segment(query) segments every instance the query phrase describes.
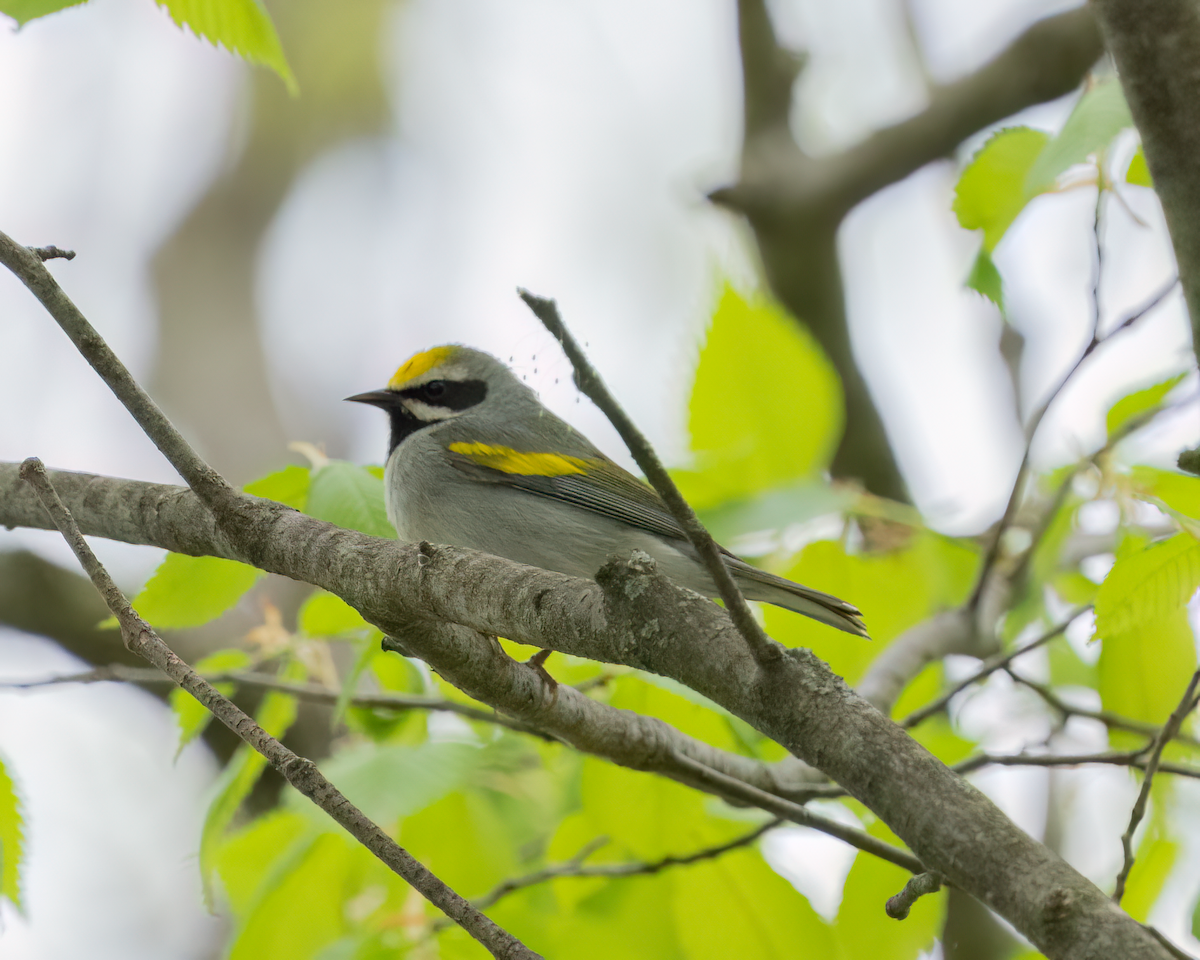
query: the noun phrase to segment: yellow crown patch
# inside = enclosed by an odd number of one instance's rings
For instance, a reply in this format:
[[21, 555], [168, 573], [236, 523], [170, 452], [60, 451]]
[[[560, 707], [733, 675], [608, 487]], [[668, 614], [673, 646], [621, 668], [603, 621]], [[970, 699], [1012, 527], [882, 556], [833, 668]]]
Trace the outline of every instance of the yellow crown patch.
[[396, 372], [388, 383], [388, 389], [399, 390], [411, 381], [437, 366], [452, 356], [457, 352], [458, 348], [454, 346], [444, 346], [434, 348], [415, 355], [406, 361]]
[[449, 445], [449, 450], [469, 458], [476, 464], [510, 474], [552, 477], [572, 475], [585, 475], [588, 471], [588, 462], [582, 459], [565, 455], [549, 453], [521, 452], [509, 447], [480, 443], [456, 442]]

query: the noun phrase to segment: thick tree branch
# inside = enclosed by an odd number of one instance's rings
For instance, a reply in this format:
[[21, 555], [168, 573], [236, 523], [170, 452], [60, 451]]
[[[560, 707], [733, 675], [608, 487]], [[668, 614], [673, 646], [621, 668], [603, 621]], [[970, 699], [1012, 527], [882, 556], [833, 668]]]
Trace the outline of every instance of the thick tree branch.
[[262, 756], [295, 788], [315, 803], [391, 869], [476, 939], [495, 957], [505, 960], [541, 960], [538, 955], [467, 902], [400, 846], [347, 799], [319, 772], [314, 763], [291, 752], [175, 655], [151, 627], [135, 611], [92, 552], [73, 517], [56, 492], [41, 462], [32, 458], [23, 464], [19, 476], [33, 487], [46, 512], [77, 557], [120, 625], [125, 646], [159, 669], [211, 711], [222, 722]]
[[[611, 564], [591, 583], [455, 548], [401, 543], [368, 537], [250, 497], [243, 513], [256, 541], [236, 549], [192, 493], [177, 488], [69, 474], [54, 474], [54, 481], [87, 533], [246, 560], [252, 553], [263, 568], [330, 589], [469, 694], [596, 754], [651, 765], [675, 748], [656, 721], [614, 724], [595, 702], [566, 687], [554, 698], [539, 674], [505, 655], [483, 635], [502, 635], [525, 643], [669, 675], [709, 697], [829, 775], [879, 815], [927, 866], [990, 905], [1053, 958], [1162, 957], [1160, 944], [1111, 904], [1109, 898], [1004, 817], [990, 802], [853, 693], [805, 650], [791, 650], [778, 670], [762, 671], [749, 648], [720, 608], [635, 564]], [[0, 525], [48, 526], [37, 502], [17, 488], [13, 467], [0, 467]]]

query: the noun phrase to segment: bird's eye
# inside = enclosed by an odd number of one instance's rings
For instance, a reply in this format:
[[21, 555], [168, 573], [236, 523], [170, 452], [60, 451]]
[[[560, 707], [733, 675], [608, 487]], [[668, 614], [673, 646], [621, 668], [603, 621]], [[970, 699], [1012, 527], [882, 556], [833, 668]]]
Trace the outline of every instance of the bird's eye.
[[440, 380], [434, 380], [424, 385], [424, 392], [426, 396], [432, 399], [438, 398], [444, 395], [446, 391], [446, 385], [444, 381]]

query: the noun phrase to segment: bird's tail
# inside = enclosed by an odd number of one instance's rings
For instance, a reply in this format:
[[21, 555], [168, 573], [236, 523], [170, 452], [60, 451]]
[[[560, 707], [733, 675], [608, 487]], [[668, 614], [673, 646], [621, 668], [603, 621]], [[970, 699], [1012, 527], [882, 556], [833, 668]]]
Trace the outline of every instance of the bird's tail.
[[727, 557], [726, 561], [737, 579], [744, 595], [749, 599], [767, 602], [793, 611], [848, 633], [870, 639], [858, 608], [833, 596], [810, 588], [762, 570], [733, 557]]

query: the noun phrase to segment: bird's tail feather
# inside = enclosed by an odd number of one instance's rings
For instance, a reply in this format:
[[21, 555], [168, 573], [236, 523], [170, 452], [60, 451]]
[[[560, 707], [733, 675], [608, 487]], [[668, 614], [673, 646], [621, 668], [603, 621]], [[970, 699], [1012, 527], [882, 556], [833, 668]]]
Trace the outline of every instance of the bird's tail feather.
[[852, 605], [835, 597], [762, 570], [735, 558], [727, 558], [727, 562], [737, 578], [745, 596], [749, 599], [767, 602], [791, 610], [848, 633], [870, 639], [859, 610]]

